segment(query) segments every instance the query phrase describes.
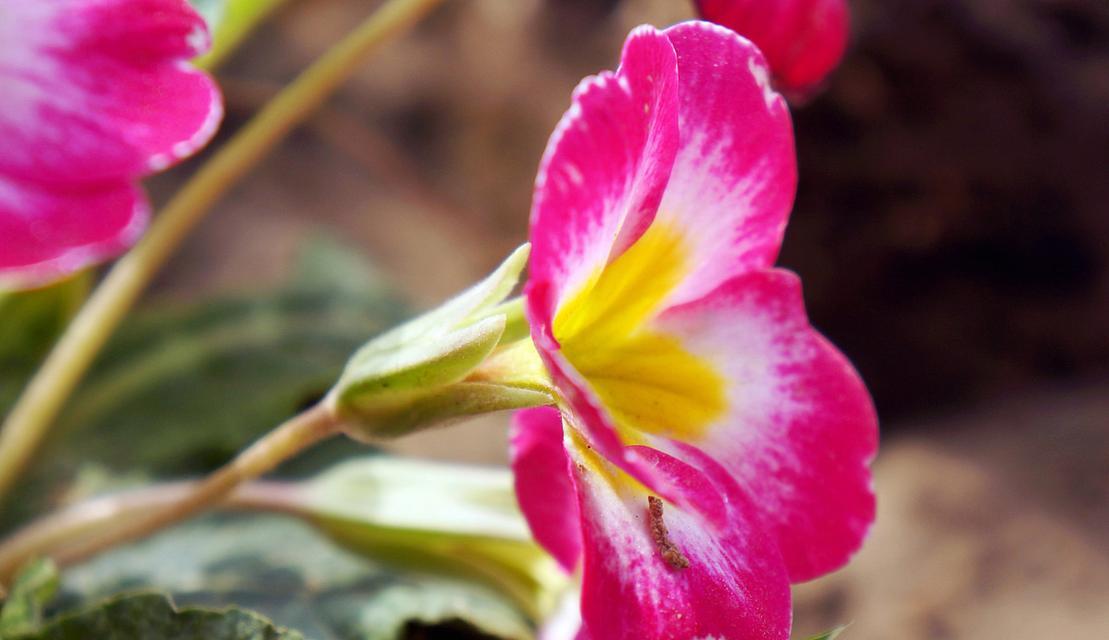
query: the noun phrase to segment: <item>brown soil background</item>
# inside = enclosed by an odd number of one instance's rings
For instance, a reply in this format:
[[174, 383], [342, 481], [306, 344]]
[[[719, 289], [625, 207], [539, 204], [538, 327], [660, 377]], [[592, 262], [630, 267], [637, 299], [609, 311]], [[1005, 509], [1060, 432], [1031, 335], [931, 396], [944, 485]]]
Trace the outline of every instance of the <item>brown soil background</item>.
[[[884, 447], [875, 468], [881, 513], [871, 540], [849, 569], [798, 589], [798, 634], [853, 620], [851, 640], [919, 639], [1099, 638], [1109, 633], [1109, 334], [1109, 4], [1102, 0], [855, 0], [852, 48], [824, 94], [794, 111], [802, 182], [781, 262], [803, 275], [812, 320], [855, 361], [874, 394], [883, 420]], [[317, 117], [295, 134], [224, 201], [193, 237], [158, 284], [155, 296], [191, 298], [217, 291], [252, 289], [285, 273], [301, 238], [321, 225], [365, 251], [417, 305], [430, 305], [470, 283], [525, 237], [534, 167], [579, 78], [614, 64], [625, 33], [638, 23], [666, 24], [693, 16], [684, 0], [451, 0], [413, 34], [382, 52]], [[267, 97], [377, 4], [354, 0], [291, 0], [219, 74], [228, 98], [227, 132], [241, 124]], [[410, 454], [488, 463], [505, 460], [504, 418], [494, 417], [466, 427], [424, 434], [396, 444]], [[155, 182], [162, 196], [180, 179], [180, 172]]]

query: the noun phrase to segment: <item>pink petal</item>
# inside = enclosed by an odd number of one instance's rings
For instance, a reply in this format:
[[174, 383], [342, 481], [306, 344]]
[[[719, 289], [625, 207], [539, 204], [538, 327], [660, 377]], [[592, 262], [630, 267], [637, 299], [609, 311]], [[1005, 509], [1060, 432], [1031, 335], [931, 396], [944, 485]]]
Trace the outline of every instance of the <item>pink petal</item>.
[[132, 184], [143, 176], [166, 167], [196, 151], [212, 137], [222, 115], [221, 97], [211, 78], [187, 66], [186, 61], [209, 46], [205, 24], [185, 0], [37, 0], [33, 2], [4, 2], [0, 7], [0, 91], [5, 101], [0, 117], [0, 243], [0, 277], [6, 286], [34, 286], [120, 254], [136, 241], [147, 217], [147, 204]]
[[211, 44], [207, 25], [188, 0], [71, 0], [53, 0], [69, 6], [66, 19], [73, 33], [82, 33], [89, 48], [97, 48], [122, 60], [134, 61], [176, 59], [189, 60], [206, 52]]
[[559, 411], [550, 406], [518, 411], [513, 417], [511, 436], [511, 453], [517, 499], [536, 540], [553, 556], [568, 573], [574, 572], [582, 553], [581, 532], [577, 499], [570, 475], [569, 462], [563, 443], [563, 426]]
[[797, 177], [792, 128], [789, 112], [784, 100], [769, 87], [763, 57], [751, 43], [725, 29], [705, 22], [686, 22], [665, 31], [677, 51], [680, 100], [680, 148], [656, 219], [680, 230], [697, 262], [683, 284], [671, 295], [671, 303], [695, 299], [736, 274], [774, 264], [795, 194]]
[[[643, 451], [651, 450], [627, 445], [622, 441], [610, 414], [584, 377], [565, 358], [545, 329], [532, 321], [533, 338], [563, 405], [573, 415], [573, 429], [588, 446], [615, 467], [623, 471], [658, 495], [687, 507], [697, 509], [704, 513], [717, 513], [720, 505], [712, 502], [713, 496], [708, 496], [703, 492], [689, 491], [674, 474], [666, 474], [667, 467], [644, 455]], [[528, 310], [536, 300], [545, 300], [546, 296], [530, 295], [526, 299]], [[529, 311], [529, 319], [536, 313]]]
[[4, 36], [0, 43], [0, 84], [5, 94], [5, 108], [0, 115], [0, 137], [6, 141], [0, 151], [0, 172], [25, 180], [61, 185], [86, 184], [136, 177], [164, 168], [199, 149], [213, 134], [222, 114], [220, 95], [211, 79], [183, 63], [208, 43], [204, 23], [185, 0], [50, 0], [45, 2], [9, 3], [3, 10]]
[[701, 14], [705, 19], [732, 29], [757, 44], [769, 60], [777, 84], [784, 90], [795, 92], [808, 92], [838, 65], [847, 44], [849, 15], [845, 0], [696, 0]]
[[44, 188], [36, 185], [11, 182], [0, 173], [0, 288], [22, 289], [42, 285], [121, 253], [139, 237], [149, 217], [149, 207], [140, 189], [125, 182], [92, 187]]
[[581, 376], [563, 356], [556, 341], [551, 333], [551, 306], [554, 297], [547, 293], [553, 283], [530, 280], [525, 289], [525, 307], [534, 343], [562, 400], [578, 418], [576, 427], [602, 455], [621, 464], [623, 460], [624, 444], [620, 439], [611, 421], [606, 415], [600, 402]]
[[639, 27], [627, 37], [619, 69], [584, 79], [574, 92], [572, 104], [552, 134], [540, 166], [535, 189], [531, 223], [532, 248], [530, 270], [532, 280], [553, 283], [547, 293], [557, 300], [567, 291], [574, 291], [596, 270], [640, 236], [653, 218], [672, 164], [677, 143], [677, 94], [674, 50], [666, 36], [651, 27]]
[[[790, 633], [790, 592], [782, 560], [772, 542], [759, 530], [757, 517], [741, 494], [720, 486], [714, 487], [729, 494], [724, 506], [723, 527], [701, 513], [660, 502], [661, 513], [651, 514], [647, 494], [612, 479], [613, 467], [597, 471], [598, 458], [574, 448], [575, 478], [582, 510], [585, 551], [583, 580], [582, 611], [587, 637], [623, 640], [714, 638], [741, 640], [784, 640]], [[671, 459], [666, 475], [687, 475], [682, 483], [688, 487], [711, 485], [714, 481], [694, 468]]]
[[[635, 445], [626, 447], [624, 457], [633, 477], [642, 477], [647, 480], [644, 487], [687, 510], [698, 513], [707, 521], [718, 527], [727, 527], [729, 506], [721, 488], [738, 489], [733, 480], [717, 464], [694, 448], [684, 446], [679, 451], [695, 454], [687, 456], [687, 462], [647, 446]], [[710, 470], [720, 472], [719, 477], [711, 480], [703, 474], [708, 462], [714, 467]], [[692, 473], [691, 463], [695, 464], [703, 473]]]
[[877, 421], [868, 393], [850, 363], [808, 324], [798, 278], [787, 272], [775, 270], [741, 275], [699, 300], [665, 311], [654, 323], [654, 329], [679, 338], [687, 350], [713, 364], [728, 382], [728, 410], [723, 418], [708, 426], [704, 436], [692, 444], [721, 462], [749, 495], [756, 496], [763, 518], [781, 549], [793, 581], [810, 579], [842, 566], [861, 544], [874, 518], [875, 504], [869, 467], [877, 446]]

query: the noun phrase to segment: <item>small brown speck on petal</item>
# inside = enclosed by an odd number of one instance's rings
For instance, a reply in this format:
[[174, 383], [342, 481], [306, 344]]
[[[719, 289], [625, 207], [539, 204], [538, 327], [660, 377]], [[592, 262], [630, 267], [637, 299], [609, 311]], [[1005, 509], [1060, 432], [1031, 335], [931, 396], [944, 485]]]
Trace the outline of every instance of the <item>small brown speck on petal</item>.
[[652, 537], [663, 559], [674, 569], [687, 569], [690, 564], [688, 559], [669, 537], [669, 533], [663, 518], [663, 501], [655, 496], [648, 496], [648, 522]]

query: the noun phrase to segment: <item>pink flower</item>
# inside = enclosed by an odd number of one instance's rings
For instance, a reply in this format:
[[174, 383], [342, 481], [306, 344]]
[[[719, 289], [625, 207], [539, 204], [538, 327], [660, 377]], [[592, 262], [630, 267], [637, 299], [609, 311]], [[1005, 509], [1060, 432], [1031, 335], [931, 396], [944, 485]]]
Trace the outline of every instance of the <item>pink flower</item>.
[[696, 0], [701, 16], [705, 19], [729, 28], [754, 42], [762, 51], [768, 61], [776, 84], [781, 90], [794, 94], [805, 94], [815, 88], [838, 64], [845, 50], [848, 36], [849, 13], [845, 0]]
[[44, 284], [80, 269], [113, 258], [127, 249], [140, 236], [149, 215], [148, 203], [136, 183], [139, 178], [161, 170], [196, 151], [212, 137], [222, 115], [221, 97], [211, 78], [185, 64], [210, 45], [205, 24], [185, 0], [0, 0], [0, 236], [0, 287], [30, 287]]
[[619, 69], [584, 80], [552, 137], [539, 169], [532, 215], [532, 253], [526, 299], [533, 341], [559, 393], [559, 408], [525, 409], [514, 418], [513, 451], [518, 498], [537, 539], [570, 571], [582, 565], [582, 637], [597, 639], [787, 639], [791, 614], [789, 583], [813, 578], [843, 565], [860, 545], [875, 515], [868, 465], [876, 450], [876, 418], [867, 391], [847, 360], [808, 324], [796, 275], [773, 268], [795, 191], [796, 171], [790, 116], [784, 100], [767, 85], [764, 57], [749, 41], [709, 22], [689, 22], [661, 31], [643, 26], [628, 36]]

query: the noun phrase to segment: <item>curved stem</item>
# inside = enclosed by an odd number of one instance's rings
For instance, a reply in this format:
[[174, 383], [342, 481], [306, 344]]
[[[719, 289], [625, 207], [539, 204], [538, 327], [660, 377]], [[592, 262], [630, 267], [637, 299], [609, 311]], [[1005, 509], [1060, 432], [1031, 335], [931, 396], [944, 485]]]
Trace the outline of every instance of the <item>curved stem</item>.
[[419, 20], [443, 0], [390, 0], [305, 71], [234, 136], [197, 173], [164, 208], [141, 241], [116, 264], [63, 335], [18, 400], [0, 431], [0, 502], [33, 455], [62, 406], [105, 343], [151, 279], [214, 203], [299, 123], [312, 113], [369, 54]]
[[34, 554], [46, 551], [61, 565], [73, 564], [114, 546], [143, 538], [169, 525], [186, 519], [221, 503], [241, 485], [260, 476], [309, 446], [339, 432], [339, 420], [325, 405], [320, 404], [288, 420], [238, 455], [235, 459], [200, 481], [163, 487], [156, 493], [138, 492], [125, 501], [92, 502], [80, 511], [66, 511], [31, 525], [0, 545], [0, 582], [7, 580], [23, 561]]
[[[475, 580], [494, 588], [510, 598], [527, 616], [538, 621], [553, 611], [561, 593], [573, 582], [548, 554], [519, 534], [523, 520], [502, 519], [510, 512], [500, 512], [497, 522], [475, 530], [468, 516], [489, 517], [490, 506], [512, 502], [511, 479], [491, 482], [486, 470], [480, 471], [480, 485], [475, 485], [474, 469], [464, 470], [456, 466], [397, 460], [381, 469], [387, 473], [362, 475], [356, 484], [335, 483], [325, 475], [309, 481], [250, 481], [239, 485], [215, 506], [225, 509], [278, 513], [302, 520], [342, 548], [395, 569]], [[190, 495], [197, 495], [204, 481], [181, 481], [160, 484], [84, 501], [39, 518], [0, 543], [0, 589], [13, 582], [22, 566], [32, 559], [46, 556], [69, 564], [77, 559], [73, 549], [91, 537], [120, 539], [120, 530], [147, 513], [174, 510]], [[381, 503], [380, 497], [398, 491], [414, 504], [434, 507], [452, 504], [445, 513], [412, 519], [411, 515], [388, 508], [348, 506], [360, 502]], [[429, 475], [412, 491], [413, 471]]]
[[[103, 536], [115, 531], [136, 514], [164, 509], [179, 502], [195, 490], [201, 481], [177, 481], [86, 500], [42, 517], [22, 528], [0, 543], [0, 589], [14, 578], [22, 564], [31, 558], [51, 555], [57, 550], [92, 536]], [[261, 482], [246, 482], [235, 488], [218, 506], [238, 509], [277, 512], [295, 512], [294, 499], [295, 485], [283, 482]]]

